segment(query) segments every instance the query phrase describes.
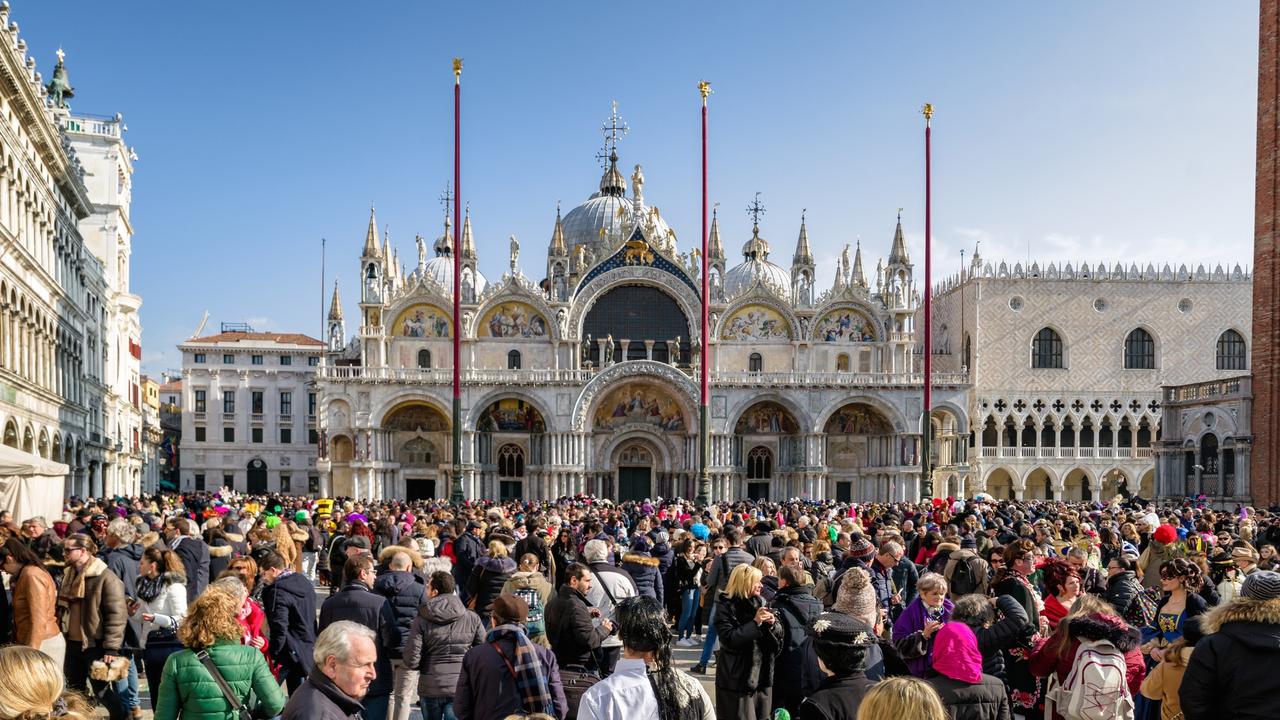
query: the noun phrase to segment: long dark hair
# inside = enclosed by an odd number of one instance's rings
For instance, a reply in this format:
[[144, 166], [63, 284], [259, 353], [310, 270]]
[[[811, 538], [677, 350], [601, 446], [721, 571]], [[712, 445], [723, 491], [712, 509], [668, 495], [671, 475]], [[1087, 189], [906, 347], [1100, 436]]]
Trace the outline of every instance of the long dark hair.
[[9, 536], [0, 547], [0, 566], [11, 556], [21, 567], [34, 566], [47, 570], [36, 554], [23, 542], [15, 536]]
[[625, 647], [637, 652], [650, 652], [654, 654], [655, 664], [647, 674], [657, 702], [660, 720], [678, 720], [686, 709], [681, 707], [677, 694], [679, 683], [672, 665], [672, 654], [671, 649], [672, 633], [663, 607], [656, 599], [645, 596], [637, 596], [624, 599], [618, 604], [616, 614], [619, 635]]

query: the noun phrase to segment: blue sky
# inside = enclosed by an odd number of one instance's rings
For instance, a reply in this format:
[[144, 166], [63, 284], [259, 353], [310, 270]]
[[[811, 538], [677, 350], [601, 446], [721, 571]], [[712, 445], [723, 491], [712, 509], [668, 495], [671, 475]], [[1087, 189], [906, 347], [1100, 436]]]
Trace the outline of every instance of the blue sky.
[[750, 232], [744, 208], [757, 190], [768, 211], [761, 224], [778, 264], [789, 265], [803, 207], [820, 267], [860, 236], [869, 258], [886, 255], [899, 206], [919, 270], [923, 239], [922, 102], [934, 102], [934, 273], [953, 272], [978, 239], [988, 259], [1251, 264], [1258, 3], [1160, 2], [637, 3], [351, 2], [166, 3], [11, 0], [13, 16], [47, 77], [58, 45], [65, 48], [78, 112], [124, 115], [135, 148], [133, 290], [143, 297], [144, 370], [154, 373], [180, 365], [174, 345], [190, 335], [207, 309], [212, 323], [247, 320], [260, 329], [320, 333], [320, 238], [328, 238], [328, 278], [341, 280], [352, 332], [357, 261], [372, 200], [407, 265], [415, 260], [414, 234], [439, 235], [442, 211], [437, 199], [452, 174], [451, 56], [464, 56], [463, 200], [471, 203], [483, 271], [494, 278], [505, 269], [508, 234], [521, 238], [523, 271], [540, 279], [558, 199], [568, 208], [586, 199], [598, 182], [599, 127], [615, 98], [631, 131], [619, 147], [623, 165], [644, 164], [647, 202], [658, 205], [686, 250], [699, 242], [698, 79], [712, 81], [711, 197], [720, 204], [725, 247], [734, 257]]

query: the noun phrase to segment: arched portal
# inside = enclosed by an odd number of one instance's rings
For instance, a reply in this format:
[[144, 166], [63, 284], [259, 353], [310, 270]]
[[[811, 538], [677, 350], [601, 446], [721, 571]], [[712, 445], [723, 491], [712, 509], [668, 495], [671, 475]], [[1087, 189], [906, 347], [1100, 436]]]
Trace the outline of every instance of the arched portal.
[[605, 292], [593, 305], [583, 321], [582, 338], [592, 338], [584, 359], [590, 360], [596, 368], [601, 366], [601, 341], [611, 337], [614, 343], [612, 352], [605, 351], [613, 362], [648, 359], [646, 341], [653, 341], [652, 360], [670, 363], [673, 350], [679, 365], [688, 365], [689, 342], [694, 327], [674, 298], [657, 287], [646, 285], [621, 285]]
[[841, 407], [831, 415], [825, 424], [827, 464], [835, 484], [837, 498], [847, 493], [855, 503], [888, 499], [895, 479], [890, 468], [911, 463], [903, 462], [905, 449], [895, 436], [892, 425], [879, 410], [866, 403], [852, 402]]
[[1075, 468], [1067, 473], [1064, 479], [1064, 500], [1070, 502], [1077, 502], [1093, 500], [1089, 476], [1082, 468]]
[[1014, 499], [1015, 495], [1015, 485], [1014, 480], [1009, 471], [1003, 468], [995, 468], [988, 474], [986, 482], [986, 492], [996, 499]]
[[[544, 464], [546, 423], [542, 413], [531, 403], [522, 398], [506, 397], [494, 400], [481, 412], [476, 421], [475, 449], [477, 461], [485, 470], [481, 485], [485, 497], [515, 498], [527, 497], [525, 490], [526, 476], [536, 474], [536, 468]], [[526, 466], [530, 466], [530, 473], [526, 473]]]
[[[803, 464], [803, 438], [799, 435], [800, 427], [793, 414], [777, 401], [763, 401], [754, 404], [744, 411], [735, 424], [732, 450], [735, 466], [743, 469], [748, 498], [768, 498], [772, 495], [783, 496], [800, 495], [787, 485], [791, 482], [787, 472], [790, 467]], [[774, 480], [782, 486], [782, 493], [770, 493]], [[768, 473], [761, 472], [767, 465]]]
[[1028, 473], [1025, 481], [1023, 498], [1029, 500], [1041, 500], [1054, 499], [1053, 479], [1048, 471], [1043, 468], [1037, 468]]
[[331, 470], [332, 486], [331, 491], [334, 497], [355, 497], [355, 491], [353, 473], [351, 466], [354, 454], [354, 447], [350, 437], [343, 435], [337, 435], [332, 438], [329, 451]]
[[18, 429], [16, 422], [10, 419], [5, 427], [3, 440], [3, 444], [16, 449], [19, 448]]
[[268, 493], [268, 469], [266, 464], [261, 458], [256, 458], [247, 462], [246, 469], [246, 492], [251, 495], [264, 495]]
[[381, 426], [388, 436], [388, 442], [394, 461], [400, 465], [399, 475], [390, 478], [393, 482], [386, 490], [393, 496], [414, 499], [422, 499], [445, 496], [447, 488], [446, 473], [441, 473], [440, 466], [450, 460], [443, 449], [451, 447], [451, 421], [440, 409], [421, 401], [410, 400], [395, 406], [384, 416]]

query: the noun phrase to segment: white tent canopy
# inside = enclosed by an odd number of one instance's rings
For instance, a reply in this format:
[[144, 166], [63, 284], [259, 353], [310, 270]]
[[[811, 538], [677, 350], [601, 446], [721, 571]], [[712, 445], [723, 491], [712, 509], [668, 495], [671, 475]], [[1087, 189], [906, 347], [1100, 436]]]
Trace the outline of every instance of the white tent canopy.
[[0, 445], [0, 509], [11, 511], [15, 520], [19, 522], [35, 516], [43, 516], [51, 523], [60, 518], [63, 508], [65, 479], [69, 471], [67, 465], [42, 458], [12, 447]]

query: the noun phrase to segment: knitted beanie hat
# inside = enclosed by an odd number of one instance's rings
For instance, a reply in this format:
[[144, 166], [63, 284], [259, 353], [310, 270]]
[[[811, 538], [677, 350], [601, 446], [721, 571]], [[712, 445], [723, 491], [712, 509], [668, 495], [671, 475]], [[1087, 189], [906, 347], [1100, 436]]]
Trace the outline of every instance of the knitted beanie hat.
[[854, 567], [846, 571], [842, 576], [836, 602], [833, 604], [832, 611], [843, 613], [871, 625], [878, 619], [876, 596], [869, 573], [862, 568]]
[[1247, 576], [1243, 583], [1241, 593], [1246, 597], [1259, 601], [1269, 601], [1280, 597], [1280, 572], [1259, 570]]

